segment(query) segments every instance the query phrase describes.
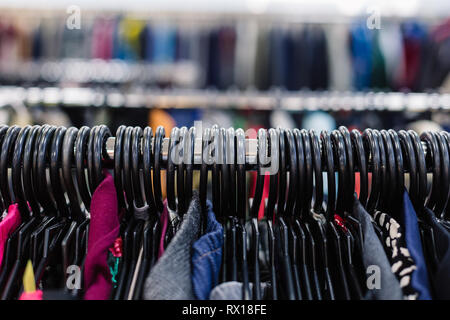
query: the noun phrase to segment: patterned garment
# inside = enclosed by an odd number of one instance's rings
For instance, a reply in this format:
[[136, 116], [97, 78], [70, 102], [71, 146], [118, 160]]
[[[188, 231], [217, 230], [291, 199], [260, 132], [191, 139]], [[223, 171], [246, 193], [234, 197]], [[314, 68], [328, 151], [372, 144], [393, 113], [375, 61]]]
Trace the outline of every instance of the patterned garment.
[[404, 295], [404, 298], [408, 300], [416, 300], [420, 294], [411, 286], [411, 279], [412, 273], [416, 270], [416, 266], [406, 245], [404, 232], [399, 223], [387, 214], [377, 211], [374, 216], [374, 219], [377, 224], [382, 230], [385, 243], [390, 252], [391, 269], [398, 279]]

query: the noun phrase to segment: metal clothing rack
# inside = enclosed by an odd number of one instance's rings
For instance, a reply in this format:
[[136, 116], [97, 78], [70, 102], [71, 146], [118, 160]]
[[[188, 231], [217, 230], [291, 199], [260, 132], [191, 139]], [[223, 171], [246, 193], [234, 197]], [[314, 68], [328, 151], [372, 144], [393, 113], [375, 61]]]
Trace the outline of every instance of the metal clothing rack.
[[[257, 164], [258, 150], [258, 139], [245, 138], [245, 166], [247, 171], [252, 171], [257, 169], [256, 162]], [[199, 169], [202, 162], [202, 149], [203, 141], [201, 135], [199, 137], [195, 137], [194, 144], [194, 159], [193, 163], [195, 169]], [[115, 137], [107, 137], [105, 144], [105, 159], [104, 159], [106, 166], [110, 165], [112, 160], [114, 160]], [[163, 138], [161, 148], [161, 167], [166, 169], [169, 152], [170, 138]], [[429, 157], [427, 142], [422, 141], [421, 143], [425, 158]], [[324, 154], [321, 141], [319, 140], [320, 151], [322, 155]], [[371, 157], [368, 160], [368, 169], [370, 169], [372, 164], [371, 161]], [[151, 144], [152, 146], [152, 153], [154, 153], [154, 137]], [[326, 167], [325, 162], [323, 161], [322, 165], [325, 171]], [[355, 160], [355, 169], [358, 170], [357, 163]], [[143, 149], [141, 140], [141, 156]], [[268, 149], [267, 151], [265, 156], [268, 156]], [[407, 167], [404, 172], [408, 172]], [[287, 165], [287, 169], [289, 170], [289, 165]]]
[[222, 109], [263, 110], [310, 111], [319, 110], [330, 111], [349, 110], [359, 111], [378, 110], [420, 112], [435, 110], [450, 110], [450, 94], [428, 93], [378, 92], [370, 91], [366, 92], [308, 91], [304, 90], [296, 92], [276, 90], [265, 92], [249, 90], [245, 91], [234, 90], [224, 91], [213, 90], [167, 89], [151, 89], [139, 88], [127, 90], [94, 88], [32, 87], [28, 88], [12, 86], [1, 86], [0, 91], [0, 107], [17, 103], [23, 103], [30, 106], [37, 105], [73, 107], [114, 107], [137, 108]]

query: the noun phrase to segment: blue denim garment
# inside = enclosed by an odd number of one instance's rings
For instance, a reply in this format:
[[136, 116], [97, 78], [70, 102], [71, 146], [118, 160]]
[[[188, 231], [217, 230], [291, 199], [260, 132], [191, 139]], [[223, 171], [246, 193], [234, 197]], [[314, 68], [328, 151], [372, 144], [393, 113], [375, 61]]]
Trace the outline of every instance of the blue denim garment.
[[409, 197], [407, 191], [404, 191], [403, 198], [403, 211], [402, 215], [405, 234], [406, 244], [411, 256], [415, 263], [417, 268], [412, 274], [411, 285], [416, 289], [419, 294], [418, 300], [432, 300], [426, 263], [424, 258], [418, 223], [417, 216]]
[[213, 212], [211, 203], [208, 200], [207, 205], [207, 226], [204, 235], [199, 238], [192, 246], [192, 286], [195, 297], [200, 300], [206, 300], [209, 298], [211, 290], [218, 284], [218, 280], [222, 259], [223, 233], [223, 226], [217, 221]]

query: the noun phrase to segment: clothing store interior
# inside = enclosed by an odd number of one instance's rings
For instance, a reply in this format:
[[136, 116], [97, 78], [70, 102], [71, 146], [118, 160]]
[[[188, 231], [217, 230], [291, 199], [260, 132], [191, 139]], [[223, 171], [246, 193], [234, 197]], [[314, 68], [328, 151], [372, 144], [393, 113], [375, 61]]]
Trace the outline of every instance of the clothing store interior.
[[383, 0], [231, 0], [25, 1], [0, 0], [0, 300], [450, 300], [450, 2], [446, 0], [387, 1]]

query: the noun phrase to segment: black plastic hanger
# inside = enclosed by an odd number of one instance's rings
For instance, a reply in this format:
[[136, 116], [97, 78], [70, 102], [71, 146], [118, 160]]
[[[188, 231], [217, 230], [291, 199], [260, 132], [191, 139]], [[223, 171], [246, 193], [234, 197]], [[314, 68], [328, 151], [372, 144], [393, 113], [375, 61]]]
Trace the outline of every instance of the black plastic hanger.
[[384, 144], [380, 132], [377, 130], [373, 130], [373, 133], [377, 140], [378, 145], [379, 149], [380, 161], [381, 186], [381, 188], [377, 203], [377, 208], [382, 211], [386, 212], [386, 205], [387, 195], [389, 188], [389, 182], [388, 167], [386, 153]]
[[130, 215], [133, 211], [134, 207], [133, 198], [132, 179], [131, 174], [131, 141], [132, 137], [133, 127], [128, 126], [125, 131], [123, 143], [122, 156], [122, 166], [123, 178], [124, 184], [123, 184], [125, 196], [125, 202], [127, 203], [127, 207]]
[[360, 132], [356, 129], [353, 129], [351, 135], [351, 137], [356, 155], [357, 163], [359, 171], [360, 180], [360, 184], [359, 201], [364, 208], [366, 205], [367, 199], [369, 191], [368, 190], [368, 182], [367, 167], [366, 156], [363, 143], [362, 137]]
[[[330, 134], [325, 130], [321, 132], [320, 138], [322, 142], [322, 146], [324, 161], [326, 165], [328, 192], [327, 205], [325, 215], [327, 223], [327, 236], [330, 242], [329, 244], [330, 248], [330, 275], [336, 285], [335, 290], [336, 299], [350, 300], [350, 294], [343, 263], [343, 250], [341, 237], [334, 224], [334, 219], [336, 200], [336, 192], [335, 169], [333, 146]], [[341, 170], [346, 167], [341, 155], [343, 150], [339, 150], [334, 148], [340, 161], [338, 164], [338, 179], [342, 180], [346, 170]], [[342, 187], [342, 181], [339, 181], [339, 187]]]
[[177, 159], [177, 155], [175, 154], [177, 150], [177, 146], [179, 138], [179, 129], [176, 127], [172, 128], [169, 140], [168, 156], [167, 160], [166, 181], [166, 187], [167, 203], [169, 208], [173, 211], [177, 210], [176, 198], [175, 193], [175, 166], [174, 159]]
[[87, 151], [85, 157], [86, 157], [87, 171], [87, 179], [90, 192], [93, 194], [95, 190], [94, 181], [94, 176], [95, 176], [93, 159], [94, 157], [94, 144], [95, 137], [99, 129], [99, 126], [93, 126], [90, 130], [90, 131], [87, 143]]
[[145, 195], [146, 201], [149, 206], [149, 210], [152, 212], [156, 212], [156, 207], [153, 193], [152, 176], [151, 174], [152, 170], [152, 158], [153, 143], [152, 141], [153, 137], [153, 133], [152, 128], [148, 126], [144, 129], [143, 136], [143, 178], [145, 191]]
[[[347, 201], [346, 192], [347, 186], [350, 182], [349, 181], [349, 175], [347, 175], [347, 168], [346, 164], [347, 162], [347, 158], [345, 150], [345, 143], [342, 134], [338, 130], [334, 130], [331, 134], [331, 140], [333, 144], [334, 155], [337, 163], [338, 173], [338, 184], [336, 208], [336, 212], [341, 215], [345, 215], [346, 209], [346, 199]], [[334, 214], [330, 218], [334, 220]]]
[[15, 142], [20, 131], [22, 130], [17, 126], [10, 126], [7, 131], [2, 144], [2, 151], [0, 155], [0, 189], [4, 200], [3, 206], [6, 210], [13, 202], [10, 191], [9, 186], [8, 171], [8, 165], [12, 156], [14, 150]]
[[74, 146], [78, 133], [78, 128], [70, 127], [66, 132], [63, 143], [62, 162], [62, 172], [64, 180], [64, 183], [69, 201], [71, 217], [79, 223], [75, 230], [75, 247], [73, 260], [72, 264], [79, 265], [81, 264], [81, 256], [83, 256], [85, 252], [82, 242], [83, 235], [89, 222], [85, 214], [81, 209], [78, 198], [77, 192], [74, 181], [73, 182], [72, 166], [74, 158]]
[[[122, 171], [122, 157], [123, 141], [123, 137], [127, 126], [121, 125], [123, 126], [119, 126], [116, 132], [114, 151], [114, 181], [117, 194], [119, 208], [126, 208], [126, 205], [123, 192]], [[149, 173], [147, 177], [152, 177]]]
[[[395, 157], [396, 168], [395, 172], [396, 176], [396, 183], [397, 189], [395, 193], [399, 200], [402, 195], [405, 189], [404, 174], [404, 163], [403, 154], [399, 138], [397, 132], [391, 129], [387, 131], [389, 132], [393, 146]], [[419, 194], [422, 187], [419, 178]], [[417, 135], [418, 140], [420, 144], [420, 140]], [[411, 140], [414, 141], [414, 139]], [[417, 152], [416, 155], [417, 157]], [[426, 179], [426, 175], [425, 178]]]
[[[238, 211], [241, 209], [235, 205], [237, 200], [235, 200], [234, 209], [227, 209], [231, 205], [224, 200], [227, 195], [221, 192], [219, 197], [220, 203], [223, 213], [219, 213], [220, 220], [224, 225], [224, 242], [222, 259], [224, 263], [222, 271], [222, 279], [226, 281], [238, 281], [238, 254], [238, 232], [237, 228], [238, 222]], [[239, 193], [240, 189], [239, 183], [236, 179], [236, 175], [243, 172], [238, 171], [236, 166], [230, 167], [227, 162], [239, 162], [237, 159], [238, 155], [235, 151], [235, 138], [233, 129], [233, 137], [219, 131], [218, 139], [226, 140], [222, 142], [216, 140], [214, 146], [218, 145], [219, 150], [214, 152], [214, 158], [213, 167], [220, 167], [221, 180], [213, 180], [213, 189], [221, 190], [230, 189], [230, 184], [235, 183], [232, 186], [233, 190], [229, 190], [229, 194], [234, 190], [234, 194]], [[214, 181], [220, 181], [220, 187], [214, 186]], [[217, 128], [211, 132], [217, 136]], [[235, 194], [235, 199], [240, 196]], [[221, 166], [216, 166], [218, 162]], [[223, 208], [224, 204], [227, 208]]]
[[[209, 156], [207, 151], [209, 150], [208, 148], [211, 138], [211, 133], [209, 128], [206, 128], [203, 133], [202, 140], [202, 154], [200, 174], [199, 195], [202, 211], [202, 232], [206, 229], [207, 219], [207, 198], [208, 176], [208, 171], [209, 173], [208, 164]], [[222, 252], [226, 252], [225, 247]], [[225, 258], [222, 263], [226, 263]], [[226, 241], [224, 241], [224, 247], [226, 244]], [[233, 132], [233, 138], [234, 136], [234, 130]], [[235, 187], [235, 183], [233, 186]], [[226, 270], [226, 268], [223, 269]]]
[[[9, 126], [5, 125], [1, 125], [0, 128], [0, 145], [2, 145], [4, 140], [5, 135], [9, 128]], [[0, 208], [3, 213], [4, 210], [8, 210], [8, 208], [5, 208], [4, 205], [3, 199], [1, 193], [1, 189], [0, 192]]]
[[325, 216], [326, 220], [330, 222], [333, 221], [333, 217], [335, 212], [336, 200], [336, 184], [335, 177], [334, 164], [333, 149], [331, 140], [330, 135], [326, 130], [323, 130], [320, 135], [321, 140], [324, 159], [324, 163], [326, 164], [328, 196], [327, 195]]
[[[412, 204], [416, 204], [416, 213], [420, 214], [425, 206], [426, 199], [428, 190], [427, 173], [427, 167], [426, 162], [425, 155], [419, 135], [413, 130], [409, 130], [408, 133], [410, 137], [415, 154], [417, 162], [418, 189], [418, 193], [415, 200]], [[402, 187], [405, 191], [404, 183], [403, 183]]]
[[447, 204], [448, 199], [449, 195], [449, 156], [448, 145], [446, 140], [444, 136], [438, 132], [433, 132], [439, 148], [440, 154], [440, 158], [441, 172], [439, 184], [440, 186], [440, 193], [438, 198], [437, 198], [435, 210], [434, 209], [435, 214], [439, 216], [444, 217], [445, 213], [444, 211]]
[[33, 160], [34, 148], [35, 144], [43, 129], [43, 127], [38, 126], [34, 126], [31, 131], [29, 138], [26, 143], [23, 158], [23, 175], [22, 175], [25, 197], [27, 201], [30, 206], [33, 215], [40, 215], [40, 207], [37, 201], [36, 196], [33, 189], [33, 179], [32, 172]]
[[127, 127], [124, 134], [123, 147], [121, 151], [123, 168], [122, 168], [124, 180], [124, 186], [126, 201], [130, 217], [127, 222], [125, 229], [122, 236], [123, 242], [123, 255], [121, 269], [114, 297], [114, 300], [127, 299], [128, 288], [129, 288], [128, 284], [130, 283], [129, 278], [133, 276], [132, 264], [133, 254], [133, 234], [136, 227], [137, 220], [135, 218], [132, 214], [134, 209], [134, 197], [132, 188], [131, 155], [132, 150], [131, 150], [133, 127]]
[[[135, 127], [132, 132], [131, 142], [130, 140], [131, 148], [130, 157], [128, 158], [131, 163], [131, 170], [129, 173], [132, 181], [133, 193], [133, 202], [134, 212], [133, 216], [136, 222], [132, 235], [132, 242], [131, 261], [124, 295], [124, 299], [130, 299], [130, 294], [131, 286], [136, 269], [141, 267], [138, 263], [141, 247], [142, 249], [142, 241], [144, 226], [148, 216], [148, 207], [144, 202], [142, 189], [141, 191], [140, 166], [141, 160], [140, 145], [143, 132], [140, 127]], [[131, 295], [131, 299], [134, 295], [134, 291]]]
[[372, 171], [370, 191], [369, 197], [367, 203], [366, 208], [369, 213], [373, 214], [376, 208], [379, 193], [381, 185], [380, 182], [380, 159], [378, 142], [371, 129], [366, 129], [363, 134], [363, 140], [365, 144], [366, 155], [371, 161], [371, 167]]
[[178, 207], [177, 205], [178, 210], [177, 211], [181, 218], [186, 213], [187, 209], [186, 205], [185, 182], [185, 163], [184, 159], [186, 150], [185, 149], [185, 141], [188, 132], [187, 127], [184, 126], [180, 128], [179, 137], [176, 150], [177, 150], [176, 154], [177, 164], [177, 183], [176, 185], [178, 202], [177, 200]]
[[246, 189], [245, 158], [246, 154], [245, 141], [245, 136], [242, 129], [238, 129], [236, 132], [236, 144], [238, 169], [237, 167], [238, 175], [237, 174], [238, 193], [237, 201], [238, 209], [238, 218], [236, 221], [236, 226], [238, 237], [238, 250], [240, 257], [240, 269], [243, 286], [242, 287], [242, 300], [249, 300], [250, 296], [248, 268], [247, 255], [247, 233], [245, 228], [246, 214], [246, 196], [247, 194]]
[[386, 157], [386, 179], [385, 186], [387, 185], [385, 192], [381, 196], [383, 200], [385, 212], [392, 212], [395, 207], [395, 204], [398, 203], [400, 198], [395, 198], [396, 192], [398, 189], [397, 185], [396, 172], [396, 166], [395, 153], [393, 147], [392, 141], [390, 136], [386, 130], [380, 130], [379, 135], [381, 140], [379, 144], [384, 146], [385, 153]]
[[305, 168], [305, 193], [305, 197], [303, 207], [303, 212], [305, 217], [309, 216], [310, 211], [312, 202], [313, 192], [313, 170], [311, 145], [309, 135], [307, 130], [303, 129], [301, 131], [303, 144]]
[[261, 300], [262, 296], [261, 289], [261, 281], [259, 261], [260, 234], [258, 224], [258, 215], [263, 193], [265, 176], [263, 164], [267, 162], [266, 158], [267, 150], [267, 131], [261, 128], [258, 132], [257, 166], [256, 171], [257, 178], [253, 200], [250, 210], [250, 220], [252, 232], [251, 231], [250, 254], [250, 263], [253, 268], [253, 300]]
[[23, 188], [22, 177], [22, 163], [23, 155], [25, 144], [28, 138], [29, 133], [31, 130], [31, 126], [24, 126], [20, 131], [17, 138], [15, 145], [12, 162], [11, 169], [12, 167], [12, 184], [15, 197], [15, 201], [18, 205], [22, 220], [26, 222], [29, 218], [29, 211], [28, 206], [24, 192]]
[[155, 143], [154, 152], [154, 159], [153, 182], [155, 202], [158, 212], [161, 213], [164, 208], [162, 197], [161, 184], [161, 171], [160, 173], [161, 168], [162, 144], [165, 136], [165, 132], [164, 127], [160, 126], [156, 130], [154, 142]]
[[292, 269], [291, 258], [289, 254], [289, 234], [287, 225], [285, 221], [285, 210], [287, 182], [287, 171], [286, 164], [287, 158], [286, 153], [286, 141], [285, 130], [282, 128], [277, 128], [279, 135], [279, 180], [278, 199], [276, 215], [276, 223], [275, 225], [277, 249], [280, 263], [280, 267], [282, 270], [280, 276], [280, 282], [279, 282], [283, 289], [280, 293], [284, 293], [284, 298], [290, 300], [295, 300], [297, 297], [295, 289], [294, 279]]
[[297, 181], [297, 201], [295, 207], [295, 213], [297, 218], [300, 218], [304, 212], [303, 213], [303, 208], [305, 200], [304, 194], [305, 188], [305, 177], [306, 173], [305, 160], [305, 156], [303, 146], [303, 141], [301, 133], [299, 129], [294, 129], [293, 132], [297, 146], [296, 151], [297, 149], [298, 180]]
[[76, 179], [79, 193], [86, 210], [90, 211], [91, 196], [86, 179], [87, 153], [89, 136], [90, 136], [91, 129], [85, 126], [84, 126], [79, 129], [77, 137], [75, 143], [75, 147]]
[[211, 145], [213, 153], [211, 153], [212, 165], [212, 196], [213, 210], [219, 219], [223, 219], [223, 217], [220, 205], [220, 161], [219, 157], [222, 152], [219, 145], [219, 133], [220, 131], [217, 125], [213, 125], [211, 128], [211, 135], [212, 145]]
[[305, 175], [305, 157], [303, 149], [303, 139], [300, 130], [294, 128], [293, 133], [295, 139], [298, 170], [297, 179], [297, 192], [295, 208], [295, 215], [292, 228], [296, 235], [298, 243], [298, 254], [299, 258], [298, 260], [299, 276], [301, 284], [302, 296], [307, 300], [313, 300], [312, 287], [313, 280], [310, 276], [311, 260], [308, 253], [306, 234], [304, 231], [304, 227], [300, 219], [305, 219], [303, 208], [304, 203]]
[[194, 158], [194, 154], [195, 140], [196, 134], [195, 127], [191, 127], [186, 133], [184, 151], [185, 172], [186, 170], [185, 179], [185, 183], [184, 188], [186, 196], [185, 197], [185, 209], [189, 208], [192, 197], [193, 191], [193, 180]]
[[311, 231], [310, 222], [310, 216], [313, 192], [314, 187], [313, 182], [313, 171], [311, 143], [308, 131], [303, 128], [300, 132], [301, 134], [304, 154], [305, 172], [305, 198], [302, 211], [303, 219], [303, 223], [307, 247], [307, 254], [309, 265], [310, 276], [312, 287], [313, 298], [317, 300], [322, 300], [323, 295], [319, 280], [319, 264], [317, 252], [317, 244]]
[[[145, 192], [145, 197], [147, 205], [148, 205], [149, 219], [145, 225], [143, 231], [143, 255], [141, 264], [136, 282], [136, 286], [133, 297], [133, 300], [137, 300], [141, 298], [144, 285], [145, 279], [153, 263], [153, 259], [156, 260], [159, 243], [159, 239], [158, 235], [159, 229], [159, 216], [156, 211], [154, 200], [153, 190], [151, 178], [152, 162], [152, 139], [153, 135], [151, 127], [145, 127], [143, 134], [143, 145], [142, 149], [143, 157], [143, 177]], [[156, 233], [152, 233], [154, 229]]]
[[[450, 217], [450, 193], [448, 198], [447, 203], [445, 210], [444, 218], [448, 220]], [[446, 131], [441, 131], [441, 133], [445, 138], [449, 152], [450, 154], [450, 133], [449, 133]]]
[[298, 184], [298, 167], [297, 163], [298, 159], [296, 142], [291, 129], [287, 129], [285, 132], [287, 140], [287, 146], [289, 150], [288, 156], [289, 162], [289, 185], [285, 215], [288, 228], [288, 238], [289, 252], [293, 279], [297, 300], [303, 300], [302, 287], [303, 285], [300, 279], [300, 271], [298, 267], [300, 263], [301, 254], [299, 248], [299, 241], [296, 230], [294, 218], [295, 214], [296, 199]]
[[353, 150], [350, 133], [346, 127], [340, 125], [339, 129], [344, 141], [344, 147], [346, 154], [347, 169], [346, 172], [348, 176], [347, 180], [349, 184], [346, 186], [346, 190], [345, 195], [346, 195], [345, 204], [345, 212], [352, 213], [355, 188], [355, 170], [354, 161]]
[[55, 132], [51, 148], [50, 155], [50, 176], [51, 184], [56, 205], [57, 213], [55, 214], [68, 218], [70, 215], [68, 206], [66, 200], [65, 193], [66, 187], [63, 179], [61, 179], [60, 173], [62, 153], [62, 146], [64, 141], [64, 137], [67, 130], [65, 127], [58, 127]]
[[329, 270], [328, 247], [326, 232], [326, 226], [323, 214], [323, 185], [322, 164], [321, 155], [318, 136], [315, 134], [314, 130], [310, 130], [309, 135], [312, 148], [312, 153], [314, 176], [314, 203], [311, 211], [312, 225], [316, 225], [313, 232], [319, 245], [319, 249], [318, 253], [321, 260], [321, 267], [323, 271], [323, 288], [326, 295], [327, 299], [334, 300], [335, 298], [334, 289], [334, 285], [332, 282]]
[[278, 300], [278, 285], [276, 268], [275, 264], [276, 258], [275, 235], [273, 227], [274, 216], [278, 190], [278, 178], [279, 156], [279, 132], [272, 128], [269, 131], [269, 137], [270, 163], [271, 166], [269, 183], [270, 183], [268, 199], [265, 214], [267, 225], [270, 262], [270, 277], [272, 285], [271, 288], [271, 296], [273, 300]]
[[[145, 210], [145, 215], [140, 218], [146, 220], [148, 213], [148, 206], [146, 206], [144, 197], [143, 196], [144, 193], [141, 187], [141, 175], [140, 173], [141, 169], [142, 157], [140, 148], [143, 135], [143, 130], [139, 127], [135, 127], [132, 132], [130, 162], [131, 160], [131, 177], [132, 183], [133, 195], [134, 209]], [[101, 178], [100, 176], [96, 178]]]
[[[415, 154], [413, 147], [413, 144], [408, 133], [401, 129], [398, 133], [399, 138], [402, 145], [406, 161], [407, 167], [409, 173], [410, 185], [408, 192], [411, 198], [412, 203], [417, 206], [416, 202], [418, 198], [418, 193], [420, 190], [417, 181], [416, 159]], [[398, 219], [398, 214], [397, 217]]]
[[91, 158], [93, 162], [93, 191], [97, 188], [104, 179], [102, 163], [104, 162], [106, 163], [111, 162], [107, 154], [105, 147], [106, 140], [111, 137], [111, 133], [108, 127], [104, 125], [100, 125], [95, 133], [93, 144], [94, 142], [93, 149], [93, 155]]

